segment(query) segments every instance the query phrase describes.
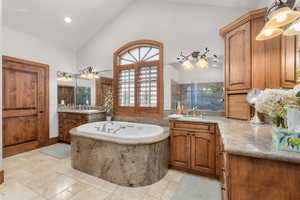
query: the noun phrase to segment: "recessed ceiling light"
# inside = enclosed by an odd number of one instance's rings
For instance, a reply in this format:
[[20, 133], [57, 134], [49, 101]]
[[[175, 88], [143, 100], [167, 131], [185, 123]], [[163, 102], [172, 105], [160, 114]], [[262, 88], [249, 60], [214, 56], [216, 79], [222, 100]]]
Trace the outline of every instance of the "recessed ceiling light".
[[72, 18], [70, 17], [65, 17], [64, 19], [65, 23], [69, 23], [68, 24], [72, 22]]

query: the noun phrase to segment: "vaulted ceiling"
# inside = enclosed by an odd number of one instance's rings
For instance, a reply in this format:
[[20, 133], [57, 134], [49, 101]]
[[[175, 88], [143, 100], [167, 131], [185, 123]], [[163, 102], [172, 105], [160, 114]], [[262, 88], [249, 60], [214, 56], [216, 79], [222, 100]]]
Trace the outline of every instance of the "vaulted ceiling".
[[[3, 21], [4, 25], [18, 31], [24, 32], [49, 41], [59, 43], [68, 48], [75, 50], [79, 48], [83, 45], [96, 33], [120, 15], [128, 6], [136, 1], [142, 1], [140, 0], [4, 0], [3, 5]], [[247, 8], [252, 9], [257, 7], [260, 0], [156, 0], [177, 3], [184, 3], [202, 5], [220, 6], [240, 8]], [[63, 19], [67, 16], [71, 17], [74, 21], [70, 24], [66, 24]], [[148, 2], [152, 0], [144, 0]]]

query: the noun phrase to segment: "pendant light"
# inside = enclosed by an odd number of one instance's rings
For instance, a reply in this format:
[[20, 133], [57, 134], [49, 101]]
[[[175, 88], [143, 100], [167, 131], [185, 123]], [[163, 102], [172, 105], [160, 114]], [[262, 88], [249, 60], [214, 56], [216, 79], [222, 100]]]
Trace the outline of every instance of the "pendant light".
[[300, 35], [300, 20], [298, 20], [295, 22], [284, 31], [283, 35], [287, 36]]
[[288, 7], [284, 7], [279, 9], [272, 14], [270, 19], [267, 24], [268, 28], [276, 28], [285, 26], [293, 22], [299, 18], [300, 16], [300, 12], [292, 10], [292, 9]]
[[279, 28], [268, 28], [267, 26], [263, 28], [263, 29], [256, 38], [256, 40], [260, 41], [265, 40], [271, 39], [276, 37], [282, 34], [283, 33], [283, 29]]
[[295, 23], [288, 28], [285, 28], [290, 24], [291, 24], [300, 18], [300, 12], [293, 10], [295, 8], [296, 2], [295, 0], [288, 0], [286, 1], [276, 0], [268, 10], [265, 17], [266, 21], [267, 21], [265, 25], [259, 34], [257, 35], [256, 40], [266, 40], [274, 38], [284, 33], [284, 35], [293, 35], [298, 34], [300, 30], [299, 31], [296, 29], [300, 29], [300, 27]]

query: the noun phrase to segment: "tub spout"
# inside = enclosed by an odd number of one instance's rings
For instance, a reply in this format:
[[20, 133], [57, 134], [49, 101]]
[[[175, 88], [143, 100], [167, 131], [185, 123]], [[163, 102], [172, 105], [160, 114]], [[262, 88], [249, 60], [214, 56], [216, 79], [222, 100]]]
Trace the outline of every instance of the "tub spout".
[[102, 131], [103, 132], [107, 132], [107, 125], [112, 124], [114, 123], [112, 122], [108, 122], [104, 124], [103, 124], [101, 132]]

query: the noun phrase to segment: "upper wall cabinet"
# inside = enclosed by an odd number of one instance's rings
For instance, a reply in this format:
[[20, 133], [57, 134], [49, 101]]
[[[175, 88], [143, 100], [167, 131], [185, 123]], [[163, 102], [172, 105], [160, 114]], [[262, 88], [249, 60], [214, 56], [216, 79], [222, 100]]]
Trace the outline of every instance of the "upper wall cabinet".
[[[253, 88], [265, 89], [266, 88], [292, 88], [296, 82], [297, 58], [297, 37], [293, 36], [287, 37], [281, 36], [270, 40], [262, 41], [256, 41], [256, 37], [263, 27], [265, 22], [264, 17], [266, 9], [258, 9], [250, 12], [246, 14], [220, 30], [220, 34], [224, 37], [225, 43], [225, 85], [226, 89], [225, 96], [225, 112], [227, 117], [247, 120], [251, 118], [252, 111], [247, 104], [243, 96], [245, 97], [248, 91]], [[239, 101], [234, 101], [237, 96], [239, 96]]]
[[225, 36], [226, 50], [226, 89], [230, 90], [234, 90], [249, 89], [251, 86], [251, 62], [250, 39], [251, 35], [250, 34], [250, 23], [246, 23], [231, 31]]
[[295, 85], [297, 80], [297, 76], [296, 76], [298, 61], [297, 42], [297, 38], [298, 37], [295, 36], [291, 37], [282, 37], [282, 41], [281, 46], [282, 44], [281, 53], [282, 57], [281, 66], [281, 87], [284, 88], [293, 88]]

